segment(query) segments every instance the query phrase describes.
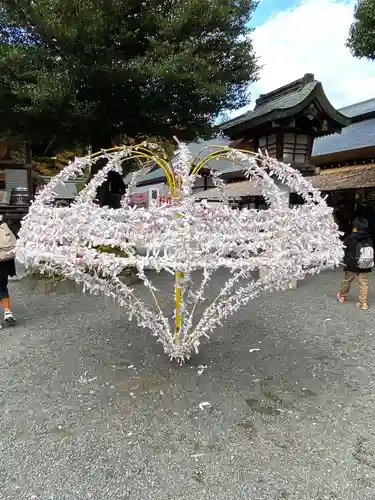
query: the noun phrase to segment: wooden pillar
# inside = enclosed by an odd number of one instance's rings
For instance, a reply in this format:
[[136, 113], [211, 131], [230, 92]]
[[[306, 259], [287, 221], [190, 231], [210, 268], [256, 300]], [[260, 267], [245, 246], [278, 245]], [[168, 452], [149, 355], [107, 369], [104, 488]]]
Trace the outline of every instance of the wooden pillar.
[[28, 165], [26, 166], [27, 172], [27, 176], [28, 190], [30, 198], [34, 197], [33, 196], [33, 192], [32, 175], [32, 165]]
[[284, 140], [284, 134], [283, 130], [277, 130], [276, 135], [276, 159], [279, 161], [283, 161]]

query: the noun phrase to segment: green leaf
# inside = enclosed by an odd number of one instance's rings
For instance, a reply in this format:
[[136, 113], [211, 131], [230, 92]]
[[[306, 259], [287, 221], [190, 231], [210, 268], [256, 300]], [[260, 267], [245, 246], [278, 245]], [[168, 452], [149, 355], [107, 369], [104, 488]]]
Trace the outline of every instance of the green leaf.
[[350, 29], [347, 45], [355, 57], [362, 58], [367, 58], [371, 60], [375, 60], [375, 0], [359, 0], [355, 7], [354, 14], [354, 21]]
[[122, 136], [137, 138], [158, 136], [171, 141], [175, 134], [182, 140], [193, 140], [199, 136], [209, 137], [214, 119], [225, 110], [240, 108], [248, 102], [248, 85], [257, 80], [259, 67], [253, 49], [249, 24], [255, 3], [249, 0], [81, 0], [3, 0], [0, 11], [0, 136], [31, 141], [37, 144], [46, 144], [55, 136], [54, 148], [60, 151], [65, 148], [91, 144], [95, 150], [112, 145]]

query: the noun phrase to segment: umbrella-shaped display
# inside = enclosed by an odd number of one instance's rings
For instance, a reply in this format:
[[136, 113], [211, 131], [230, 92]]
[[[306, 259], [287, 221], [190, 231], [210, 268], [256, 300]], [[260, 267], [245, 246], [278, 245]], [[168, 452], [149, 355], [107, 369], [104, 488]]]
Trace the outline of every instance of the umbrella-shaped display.
[[[209, 150], [207, 156], [197, 162], [191, 156], [187, 147], [181, 143], [172, 164], [160, 151], [156, 144], [118, 147], [89, 157], [76, 159], [54, 178], [36, 198], [23, 222], [17, 247], [17, 257], [25, 266], [47, 274], [58, 274], [82, 284], [88, 293], [109, 295], [128, 311], [130, 317], [135, 317], [139, 325], [150, 330], [162, 343], [167, 356], [182, 362], [198, 349], [202, 336], [207, 337], [225, 319], [263, 291], [286, 289], [291, 280], [299, 280], [310, 274], [338, 265], [342, 257], [342, 245], [332, 212], [319, 192], [293, 168], [267, 156], [220, 146]], [[205, 202], [197, 203], [191, 189], [201, 168], [212, 162], [216, 158], [225, 158], [241, 166], [249, 182], [258, 183], [269, 208], [265, 210], [246, 209], [232, 210], [223, 194], [223, 202], [209, 208]], [[141, 170], [135, 173], [118, 210], [99, 206], [95, 201], [97, 190], [111, 170], [121, 173], [124, 161], [136, 159], [155, 164], [163, 169], [171, 192], [172, 204], [152, 204], [147, 208], [134, 207], [131, 203], [131, 193], [140, 178]], [[81, 176], [86, 168], [104, 156], [108, 161], [68, 208], [53, 206], [54, 190], [58, 182]], [[173, 273], [174, 279], [174, 300], [168, 315], [163, 311], [151, 277], [153, 271]], [[127, 267], [135, 267], [154, 304], [151, 309], [137, 297], [136, 289], [122, 282], [119, 275]], [[210, 280], [215, 272], [223, 268], [229, 269], [229, 277], [212, 300], [208, 300], [206, 293]], [[285, 201], [285, 193], [280, 187], [281, 182], [302, 196], [304, 204], [291, 208]], [[219, 176], [213, 171], [214, 183], [222, 190], [223, 183]], [[119, 249], [120, 253], [100, 252], [102, 246]], [[198, 273], [201, 277], [198, 284], [191, 278]], [[197, 314], [204, 303], [205, 310]]]

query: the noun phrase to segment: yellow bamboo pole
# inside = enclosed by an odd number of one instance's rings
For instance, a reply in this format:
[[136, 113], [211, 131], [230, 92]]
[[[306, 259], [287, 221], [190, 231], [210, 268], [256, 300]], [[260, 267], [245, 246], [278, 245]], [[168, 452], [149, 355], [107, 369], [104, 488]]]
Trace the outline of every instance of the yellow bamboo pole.
[[184, 275], [182, 272], [176, 271], [175, 276], [176, 283], [175, 294], [175, 307], [176, 311], [175, 324], [175, 343], [178, 343], [179, 339], [179, 334], [181, 327], [181, 308], [182, 294], [181, 279], [183, 279]]
[[[227, 146], [210, 146], [210, 149], [216, 148], [218, 150], [211, 153], [201, 160], [198, 164], [194, 166], [192, 173], [194, 175], [198, 174], [200, 169], [207, 163], [211, 160], [221, 158], [226, 159], [235, 163], [239, 163], [237, 161], [231, 160], [226, 156], [228, 152], [234, 149]], [[251, 151], [239, 149], [234, 150], [243, 153], [245, 153], [251, 156], [257, 156], [257, 153]], [[196, 156], [197, 158], [200, 153]]]
[[[167, 182], [171, 190], [171, 192], [175, 192], [176, 184], [174, 174], [168, 163], [160, 157], [156, 157], [151, 151], [146, 148], [138, 146], [128, 146], [128, 149], [132, 150], [132, 156], [124, 157], [123, 161], [128, 161], [135, 158], [144, 158], [155, 162], [164, 172], [166, 176]], [[107, 149], [91, 154], [90, 157], [92, 159], [104, 153], [119, 151], [123, 148], [118, 146], [111, 148]]]
[[[180, 195], [181, 179], [176, 179], [174, 172], [170, 165], [163, 159], [155, 156], [152, 152], [145, 147], [141, 146], [128, 146], [132, 151], [132, 155], [124, 158], [124, 161], [136, 158], [146, 158], [153, 161], [164, 171], [169, 188], [173, 199], [177, 199]], [[182, 326], [181, 310], [182, 296], [182, 289], [181, 282], [184, 277], [184, 273], [176, 270], [175, 275], [175, 344], [179, 342], [181, 326]], [[192, 172], [195, 176], [203, 166], [211, 160], [215, 158], [225, 158], [226, 155], [232, 148], [220, 146], [212, 146], [218, 150], [210, 154], [198, 163], [194, 168]], [[123, 147], [114, 147], [112, 148], [106, 149], [90, 155], [91, 158], [95, 158], [101, 154], [111, 152], [120, 151]], [[256, 155], [256, 154], [246, 150], [236, 150], [244, 153]]]
[[[123, 159], [126, 161], [135, 158], [146, 158], [154, 161], [164, 171], [169, 189], [170, 189], [172, 198], [177, 199], [179, 195], [179, 188], [181, 183], [179, 179], [179, 186], [173, 170], [167, 162], [161, 158], [156, 158], [154, 154], [146, 148], [137, 146], [128, 146], [132, 151], [132, 155]], [[175, 331], [175, 343], [179, 343], [179, 334], [181, 327], [181, 311], [182, 293], [181, 280], [184, 276], [183, 273], [176, 271], [175, 274]], [[108, 149], [90, 155], [90, 158], [94, 158], [104, 153], [119, 151], [123, 148], [120, 147], [116, 147]]]
[[[184, 273], [176, 270], [175, 277], [175, 340], [175, 344], [178, 344], [180, 336], [181, 324], [181, 313], [182, 291], [181, 281], [184, 277]], [[215, 158], [225, 158], [226, 154], [233, 148], [224, 147], [220, 146], [214, 146], [218, 150], [209, 155], [198, 163], [193, 170], [193, 175], [198, 174], [199, 170], [210, 160]], [[180, 179], [175, 179], [176, 185], [178, 189], [181, 189], [181, 183]], [[246, 150], [239, 150], [240, 152], [244, 152], [249, 153], [254, 155], [255, 154]]]
[[[184, 273], [176, 270], [175, 275], [175, 344], [178, 344], [180, 339], [180, 332], [182, 324], [181, 309], [183, 291], [182, 286], [182, 281], [184, 277]], [[176, 182], [177, 191], [176, 193], [177, 197], [181, 197], [182, 179], [177, 177]]]

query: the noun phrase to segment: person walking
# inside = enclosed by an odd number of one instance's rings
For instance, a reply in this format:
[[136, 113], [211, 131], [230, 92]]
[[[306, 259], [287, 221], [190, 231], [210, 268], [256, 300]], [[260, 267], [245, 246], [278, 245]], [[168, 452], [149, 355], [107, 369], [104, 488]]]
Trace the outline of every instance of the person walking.
[[[12, 311], [10, 297], [8, 289], [8, 283], [9, 277], [12, 277], [16, 275], [15, 262], [15, 256], [16, 238], [5, 222], [0, 222], [0, 303], [4, 310], [4, 322], [9, 325], [13, 325], [15, 322], [15, 318]], [[0, 329], [2, 328], [2, 324], [0, 322]]]
[[357, 304], [360, 309], [364, 310], [368, 310], [368, 297], [369, 285], [368, 274], [374, 265], [374, 255], [373, 242], [368, 231], [368, 221], [364, 218], [356, 218], [353, 223], [352, 233], [347, 236], [343, 243], [345, 248], [344, 259], [344, 278], [341, 284], [340, 291], [337, 293], [336, 300], [341, 303], [345, 302], [353, 282], [357, 279], [359, 284], [360, 293], [359, 294], [359, 299]]

